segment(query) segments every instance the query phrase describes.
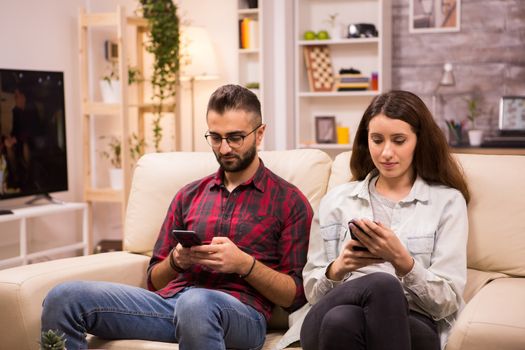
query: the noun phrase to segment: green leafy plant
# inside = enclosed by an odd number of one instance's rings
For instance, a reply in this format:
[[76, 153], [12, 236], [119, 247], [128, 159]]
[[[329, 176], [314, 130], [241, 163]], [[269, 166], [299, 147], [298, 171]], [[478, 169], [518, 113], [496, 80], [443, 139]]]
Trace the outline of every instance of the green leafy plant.
[[[143, 81], [143, 79], [142, 75], [140, 71], [137, 67], [130, 67], [132, 66], [128, 67], [128, 85], [130, 85], [134, 83]], [[102, 75], [102, 80], [107, 81], [110, 85], [112, 80], [118, 80], [120, 79], [116, 62], [112, 62], [108, 73], [103, 76]]]
[[177, 12], [177, 5], [171, 0], [140, 0], [143, 17], [148, 20], [149, 26], [149, 39], [146, 43], [146, 50], [154, 55], [153, 71], [151, 80], [155, 99], [157, 100], [155, 116], [153, 119], [153, 141], [156, 152], [160, 151], [160, 142], [162, 138], [162, 128], [160, 124], [162, 116], [162, 107], [166, 99], [175, 97], [178, 80], [178, 75], [180, 68], [180, 35], [179, 26], [180, 22]]
[[467, 103], [467, 118], [472, 124], [472, 128], [475, 129], [475, 121], [479, 115], [480, 114], [479, 105], [479, 100], [475, 97], [472, 98], [466, 99], [465, 100]]
[[246, 83], [245, 87], [248, 89], [259, 89], [260, 87], [260, 86], [259, 82], [248, 82], [250, 83]]
[[64, 333], [62, 333], [57, 330], [50, 330], [41, 333], [41, 338], [40, 345], [42, 350], [66, 350], [65, 344], [67, 340]]
[[[101, 156], [106, 159], [110, 161], [111, 165], [115, 168], [122, 168], [122, 149], [121, 142], [119, 138], [115, 136], [101, 136], [100, 138], [109, 140], [106, 145], [108, 148], [100, 152]], [[130, 151], [130, 156], [132, 161], [136, 161], [144, 154], [146, 145], [145, 140], [141, 138], [139, 138], [137, 134], [133, 133], [130, 137], [129, 141]]]
[[333, 13], [335, 14], [329, 14], [328, 19], [325, 20], [325, 22], [329, 24], [331, 28], [334, 28], [336, 26], [337, 22], [337, 18], [339, 14], [337, 13]]

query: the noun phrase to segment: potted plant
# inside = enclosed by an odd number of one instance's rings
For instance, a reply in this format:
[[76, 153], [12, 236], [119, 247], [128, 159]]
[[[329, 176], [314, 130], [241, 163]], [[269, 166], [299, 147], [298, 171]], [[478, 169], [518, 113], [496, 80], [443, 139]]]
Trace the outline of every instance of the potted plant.
[[[121, 86], [118, 72], [118, 68], [116, 62], [112, 62], [108, 73], [103, 76], [100, 82], [101, 93], [103, 102], [106, 103], [118, 103], [120, 100], [121, 90]], [[143, 81], [142, 76], [140, 70], [136, 67], [128, 67], [128, 85], [138, 82]]]
[[65, 344], [67, 340], [64, 338], [66, 334], [61, 333], [57, 330], [49, 330], [46, 332], [41, 332], [41, 340], [40, 342], [41, 350], [66, 350]]
[[253, 92], [259, 99], [260, 86], [259, 82], [250, 82], [245, 84], [245, 87]]
[[475, 122], [480, 113], [479, 108], [479, 101], [477, 97], [473, 97], [466, 100], [467, 104], [467, 118], [471, 124], [471, 128], [468, 132], [469, 142], [471, 146], [480, 146], [482, 142], [483, 136], [483, 131], [476, 128]]
[[337, 18], [339, 14], [338, 13], [328, 15], [330, 16], [324, 21], [329, 24], [330, 28], [329, 29], [329, 34], [331, 39], [339, 39], [342, 37], [341, 28], [337, 20]]
[[[110, 184], [111, 188], [118, 190], [123, 188], [122, 150], [120, 139], [115, 136], [101, 136], [100, 139], [109, 139], [106, 145], [108, 148], [100, 152], [101, 156], [110, 161], [111, 167], [109, 170]], [[130, 138], [129, 142], [130, 148], [130, 157], [133, 162], [137, 161], [144, 153], [146, 145], [144, 139], [140, 139], [137, 134], [133, 133]]]
[[160, 144], [162, 137], [162, 132], [161, 121], [164, 102], [168, 99], [176, 97], [175, 96], [179, 80], [180, 60], [180, 43], [179, 18], [177, 14], [178, 5], [171, 0], [140, 0], [142, 14], [144, 18], [148, 20], [149, 26], [149, 39], [146, 43], [146, 50], [153, 54], [154, 60], [151, 81], [153, 89], [153, 98], [156, 102], [155, 115], [153, 119], [153, 144], [156, 151], [160, 152]]

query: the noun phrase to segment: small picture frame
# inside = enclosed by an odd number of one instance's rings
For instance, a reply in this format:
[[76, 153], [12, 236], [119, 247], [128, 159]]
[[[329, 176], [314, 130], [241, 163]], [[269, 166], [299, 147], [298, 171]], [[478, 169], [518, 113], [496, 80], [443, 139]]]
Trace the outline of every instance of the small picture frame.
[[336, 120], [335, 116], [315, 116], [315, 134], [317, 144], [337, 143]]
[[455, 32], [460, 31], [461, 0], [410, 0], [409, 5], [409, 33], [428, 33], [451, 32]]
[[499, 130], [503, 132], [525, 132], [525, 96], [503, 96], [500, 100], [499, 123]]

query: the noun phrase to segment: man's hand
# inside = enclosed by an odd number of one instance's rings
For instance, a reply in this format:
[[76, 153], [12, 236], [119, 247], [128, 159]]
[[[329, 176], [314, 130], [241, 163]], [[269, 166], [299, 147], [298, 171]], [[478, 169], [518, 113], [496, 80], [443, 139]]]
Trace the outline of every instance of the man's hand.
[[239, 249], [228, 237], [214, 237], [209, 245], [191, 246], [191, 262], [194, 264], [200, 264], [218, 272], [227, 273], [246, 274], [250, 268], [253, 262], [253, 257]]
[[179, 242], [173, 251], [173, 258], [177, 266], [183, 269], [184, 270], [188, 269], [193, 264], [192, 261], [192, 255], [191, 248], [184, 248]]

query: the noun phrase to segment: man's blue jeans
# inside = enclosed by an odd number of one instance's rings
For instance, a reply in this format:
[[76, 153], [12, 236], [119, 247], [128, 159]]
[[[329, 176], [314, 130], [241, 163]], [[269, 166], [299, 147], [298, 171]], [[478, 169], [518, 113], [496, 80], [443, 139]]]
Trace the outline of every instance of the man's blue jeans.
[[155, 293], [139, 288], [115, 283], [101, 282], [74, 281], [61, 284], [52, 289], [44, 300], [42, 318], [42, 330], [57, 329], [65, 333], [67, 338], [66, 347], [72, 350], [88, 348], [84, 333], [89, 333], [107, 339], [141, 339], [168, 342], [178, 342], [180, 349], [202, 350], [231, 348], [238, 349], [261, 349], [264, 343], [266, 331], [266, 322], [263, 315], [253, 308], [242, 303], [237, 299], [223, 292], [200, 288], [187, 288], [173, 297], [165, 299]]

